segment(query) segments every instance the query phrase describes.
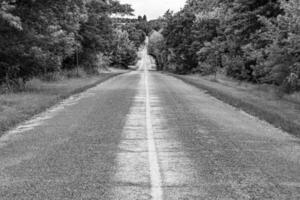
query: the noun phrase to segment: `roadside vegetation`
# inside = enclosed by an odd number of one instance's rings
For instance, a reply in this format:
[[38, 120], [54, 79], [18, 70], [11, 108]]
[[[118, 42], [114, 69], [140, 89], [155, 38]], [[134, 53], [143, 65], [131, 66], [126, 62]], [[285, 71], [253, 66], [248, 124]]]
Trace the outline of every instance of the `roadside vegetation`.
[[146, 16], [131, 20], [124, 24], [119, 24], [112, 16], [119, 15], [132, 15], [133, 10], [129, 4], [122, 4], [117, 0], [76, 0], [72, 1], [50, 0], [46, 1], [38, 0], [31, 0], [27, 1], [19, 0], [0, 0], [0, 85], [9, 91], [22, 88], [29, 81], [33, 78], [37, 77], [51, 80], [54, 74], [54, 80], [58, 73], [64, 73], [67, 71], [78, 71], [82, 70], [89, 74], [97, 74], [99, 71], [111, 66], [127, 69], [129, 65], [134, 65], [137, 60], [137, 52], [138, 48], [144, 40], [146, 35], [144, 26], [147, 22]]
[[205, 90], [213, 96], [237, 108], [241, 109], [291, 133], [299, 136], [300, 124], [300, 21], [300, 2], [295, 0], [187, 0], [184, 8], [176, 13], [168, 11], [160, 18], [149, 23], [153, 30], [149, 38], [148, 52], [155, 58], [159, 70], [167, 71], [177, 74], [176, 77], [188, 83]]
[[[133, 10], [130, 5], [121, 3], [117, 0], [76, 0], [72, 1], [62, 0], [0, 0], [0, 134], [9, 128], [29, 118], [71, 95], [85, 90], [111, 77], [124, 72], [137, 62], [138, 58], [137, 51], [144, 42], [147, 34], [149, 33], [146, 16], [140, 16], [136, 19], [122, 18], [132, 15]], [[123, 16], [119, 19], [115, 16]]]
[[161, 69], [171, 71], [180, 74], [198, 73], [203, 75], [216, 74], [221, 73], [239, 80], [259, 84], [268, 84], [276, 86], [280, 94], [293, 93], [300, 90], [300, 56], [299, 52], [300, 44], [300, 4], [298, 0], [268, 0], [264, 1], [258, 0], [188, 0], [184, 8], [180, 11], [176, 13], [168, 12], [161, 18], [151, 23], [156, 31], [150, 39], [149, 52], [156, 58], [157, 62]]

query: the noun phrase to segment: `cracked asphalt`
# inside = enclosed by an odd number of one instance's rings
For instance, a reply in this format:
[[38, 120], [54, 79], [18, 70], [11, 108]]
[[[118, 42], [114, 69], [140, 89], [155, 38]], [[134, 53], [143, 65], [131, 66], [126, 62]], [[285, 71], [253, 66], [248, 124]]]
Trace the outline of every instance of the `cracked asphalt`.
[[115, 77], [81, 94], [76, 95], [8, 132], [0, 140], [0, 200], [7, 200], [107, 200], [239, 200], [300, 200], [300, 139], [292, 136], [264, 122], [222, 102], [210, 96], [205, 92], [167, 75], [146, 69], [152, 64], [147, 52], [143, 50], [139, 70]]

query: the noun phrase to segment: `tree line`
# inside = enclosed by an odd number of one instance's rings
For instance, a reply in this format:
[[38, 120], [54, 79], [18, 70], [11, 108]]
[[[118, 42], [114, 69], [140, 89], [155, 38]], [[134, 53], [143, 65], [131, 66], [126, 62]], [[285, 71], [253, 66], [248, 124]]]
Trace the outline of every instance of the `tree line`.
[[151, 22], [156, 31], [150, 37], [149, 51], [156, 59], [160, 70], [168, 70], [178, 73], [186, 74], [187, 73], [216, 74], [220, 72], [224, 73], [228, 76], [241, 80], [261, 84], [273, 84], [279, 86], [282, 92], [291, 93], [300, 90], [300, 2], [295, 0], [187, 0], [185, 7], [177, 13], [168, 11], [164, 16], [157, 20]]
[[124, 24], [117, 24], [112, 16], [115, 15], [132, 15], [133, 10], [129, 4], [122, 4], [117, 0], [7, 0], [0, 0], [0, 84], [8, 84], [19, 85], [36, 76], [42, 76], [64, 70], [74, 70], [82, 67], [87, 73], [95, 73], [98, 69], [111, 65], [126, 68], [136, 62], [137, 58], [137, 48], [142, 44], [145, 39], [147, 30], [144, 28], [145, 18], [141, 17]]

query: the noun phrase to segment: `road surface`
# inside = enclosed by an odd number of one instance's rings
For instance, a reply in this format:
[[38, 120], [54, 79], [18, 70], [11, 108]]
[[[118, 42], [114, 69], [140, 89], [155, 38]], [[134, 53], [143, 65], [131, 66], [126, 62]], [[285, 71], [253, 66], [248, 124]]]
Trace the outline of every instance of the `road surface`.
[[261, 200], [271, 199], [280, 200], [300, 200], [300, 140], [265, 123], [210, 96], [203, 91], [164, 74], [148, 70], [151, 62], [146, 50], [143, 50], [139, 70], [113, 78], [79, 95], [76, 95], [8, 132], [0, 140], [0, 200], [7, 200], [150, 200]]

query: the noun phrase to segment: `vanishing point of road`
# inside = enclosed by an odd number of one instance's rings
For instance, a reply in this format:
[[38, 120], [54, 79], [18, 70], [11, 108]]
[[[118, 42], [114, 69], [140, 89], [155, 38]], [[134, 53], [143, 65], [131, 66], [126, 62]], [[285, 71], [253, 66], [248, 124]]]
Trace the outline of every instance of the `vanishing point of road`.
[[139, 70], [134, 71], [111, 79], [85, 92], [68, 99], [5, 134], [0, 140], [0, 200], [202, 200], [300, 200], [300, 139], [292, 136], [212, 97], [205, 92], [165, 74], [148, 70], [152, 64], [146, 50], [142, 50]]

